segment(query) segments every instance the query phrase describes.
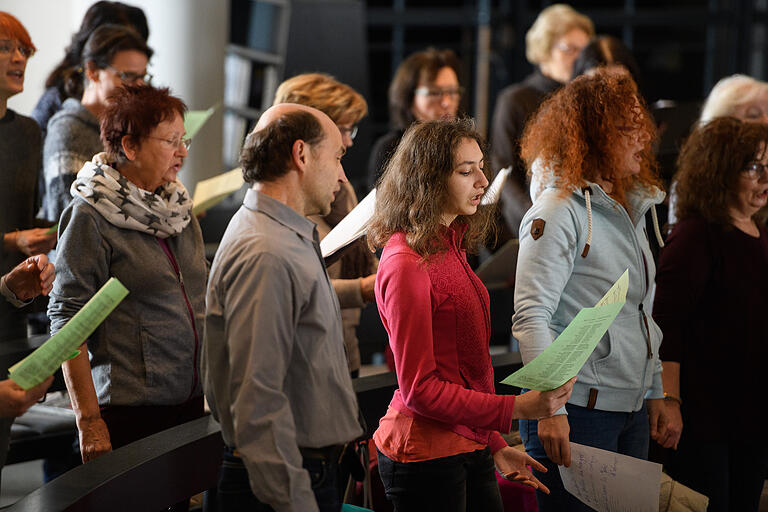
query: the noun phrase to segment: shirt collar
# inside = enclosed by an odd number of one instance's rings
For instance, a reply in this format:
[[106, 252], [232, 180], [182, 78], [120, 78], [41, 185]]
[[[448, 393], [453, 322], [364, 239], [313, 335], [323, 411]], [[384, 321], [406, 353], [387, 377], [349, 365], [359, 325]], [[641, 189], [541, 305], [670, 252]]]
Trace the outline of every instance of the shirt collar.
[[248, 189], [244, 198], [243, 205], [250, 210], [262, 212], [277, 222], [294, 231], [311, 242], [315, 241], [315, 235], [316, 225], [285, 204], [261, 192], [252, 189]]

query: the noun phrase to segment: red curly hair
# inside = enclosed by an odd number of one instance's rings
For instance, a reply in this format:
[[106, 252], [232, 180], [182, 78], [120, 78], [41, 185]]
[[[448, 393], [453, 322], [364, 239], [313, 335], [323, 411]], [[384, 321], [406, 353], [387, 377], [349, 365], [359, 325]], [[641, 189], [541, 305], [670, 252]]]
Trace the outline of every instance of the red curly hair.
[[[529, 169], [538, 157], [548, 165], [564, 195], [585, 186], [586, 182], [609, 181], [612, 185], [610, 196], [627, 209], [626, 192], [638, 183], [645, 188], [662, 187], [657, 171], [657, 164], [650, 145], [656, 137], [655, 126], [634, 81], [628, 73], [613, 69], [597, 68], [593, 73], [578, 77], [545, 100], [526, 126], [521, 143], [521, 155]], [[623, 151], [625, 137], [631, 137], [635, 128], [643, 133], [647, 141], [641, 155], [641, 169], [638, 174], [624, 177], [625, 155]]]

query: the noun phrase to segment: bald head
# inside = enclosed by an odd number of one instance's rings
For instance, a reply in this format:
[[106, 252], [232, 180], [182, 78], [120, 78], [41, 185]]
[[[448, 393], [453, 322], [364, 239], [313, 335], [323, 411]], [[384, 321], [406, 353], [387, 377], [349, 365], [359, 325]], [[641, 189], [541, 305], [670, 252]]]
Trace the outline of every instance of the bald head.
[[241, 153], [241, 163], [245, 180], [249, 182], [259, 182], [272, 181], [283, 176], [295, 166], [293, 151], [295, 144], [299, 141], [310, 148], [329, 142], [333, 145], [341, 145], [341, 136], [339, 130], [327, 115], [314, 108], [297, 104], [280, 104], [269, 108], [263, 113], [254, 129], [247, 138]]
[[[315, 116], [324, 127], [328, 126], [328, 122], [333, 126], [333, 121], [325, 114], [320, 110], [304, 105], [292, 103], [284, 103], [275, 105], [269, 108], [262, 114], [252, 132], [253, 133], [261, 130], [285, 114], [301, 111], [307, 112]], [[327, 123], [323, 123], [326, 119]]]

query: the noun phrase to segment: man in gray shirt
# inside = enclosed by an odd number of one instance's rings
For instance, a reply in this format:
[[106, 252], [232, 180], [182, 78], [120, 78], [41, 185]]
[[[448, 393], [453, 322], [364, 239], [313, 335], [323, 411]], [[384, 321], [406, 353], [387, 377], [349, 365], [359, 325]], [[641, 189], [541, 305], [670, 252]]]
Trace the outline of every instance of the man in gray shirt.
[[242, 148], [241, 163], [246, 181], [253, 184], [224, 234], [211, 269], [206, 299], [205, 341], [202, 361], [206, 395], [228, 445], [221, 471], [219, 497], [221, 510], [338, 511], [340, 507], [336, 469], [342, 447], [363, 433], [357, 418], [357, 405], [345, 358], [339, 304], [325, 269], [314, 224], [305, 215], [328, 213], [335, 194], [346, 180], [340, 160], [345, 150], [338, 127], [324, 114], [314, 108], [283, 103], [266, 111]]

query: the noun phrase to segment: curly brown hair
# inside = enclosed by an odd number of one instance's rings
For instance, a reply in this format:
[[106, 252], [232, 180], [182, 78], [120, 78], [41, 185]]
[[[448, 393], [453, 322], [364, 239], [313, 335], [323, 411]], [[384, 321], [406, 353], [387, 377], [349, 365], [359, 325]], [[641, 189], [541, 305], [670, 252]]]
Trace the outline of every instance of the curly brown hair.
[[[521, 144], [521, 155], [530, 170], [534, 161], [541, 158], [549, 167], [564, 195], [592, 182], [603, 180], [612, 182], [611, 197], [627, 208], [626, 193], [633, 185], [662, 188], [657, 172], [657, 164], [650, 145], [656, 137], [656, 129], [635, 83], [628, 72], [598, 67], [591, 74], [578, 77], [545, 100], [525, 128]], [[630, 136], [621, 128], [628, 125], [643, 132], [648, 140], [641, 154], [640, 173], [622, 178], [624, 162], [623, 138]]]
[[[677, 160], [676, 189], [677, 196], [676, 213], [679, 221], [691, 215], [698, 215], [711, 222], [726, 226], [732, 225], [729, 210], [742, 171], [752, 163], [761, 159], [768, 146], [768, 126], [758, 123], [746, 123], [731, 117], [714, 118], [704, 125], [696, 127], [685, 142]], [[760, 219], [764, 219], [766, 215], [765, 208], [755, 215]]]
[[[409, 246], [426, 260], [432, 255], [444, 250], [442, 216], [448, 195], [447, 183], [455, 167], [455, 154], [463, 139], [470, 139], [477, 142], [483, 154], [485, 176], [490, 179], [486, 144], [470, 118], [449, 121], [415, 122], [405, 133], [394, 154], [387, 164], [377, 189], [375, 212], [367, 231], [369, 248], [383, 247], [394, 233], [404, 232]], [[468, 226], [462, 241], [462, 249], [474, 253], [493, 231], [494, 205], [480, 206], [472, 216], [458, 216], [454, 222]]]

